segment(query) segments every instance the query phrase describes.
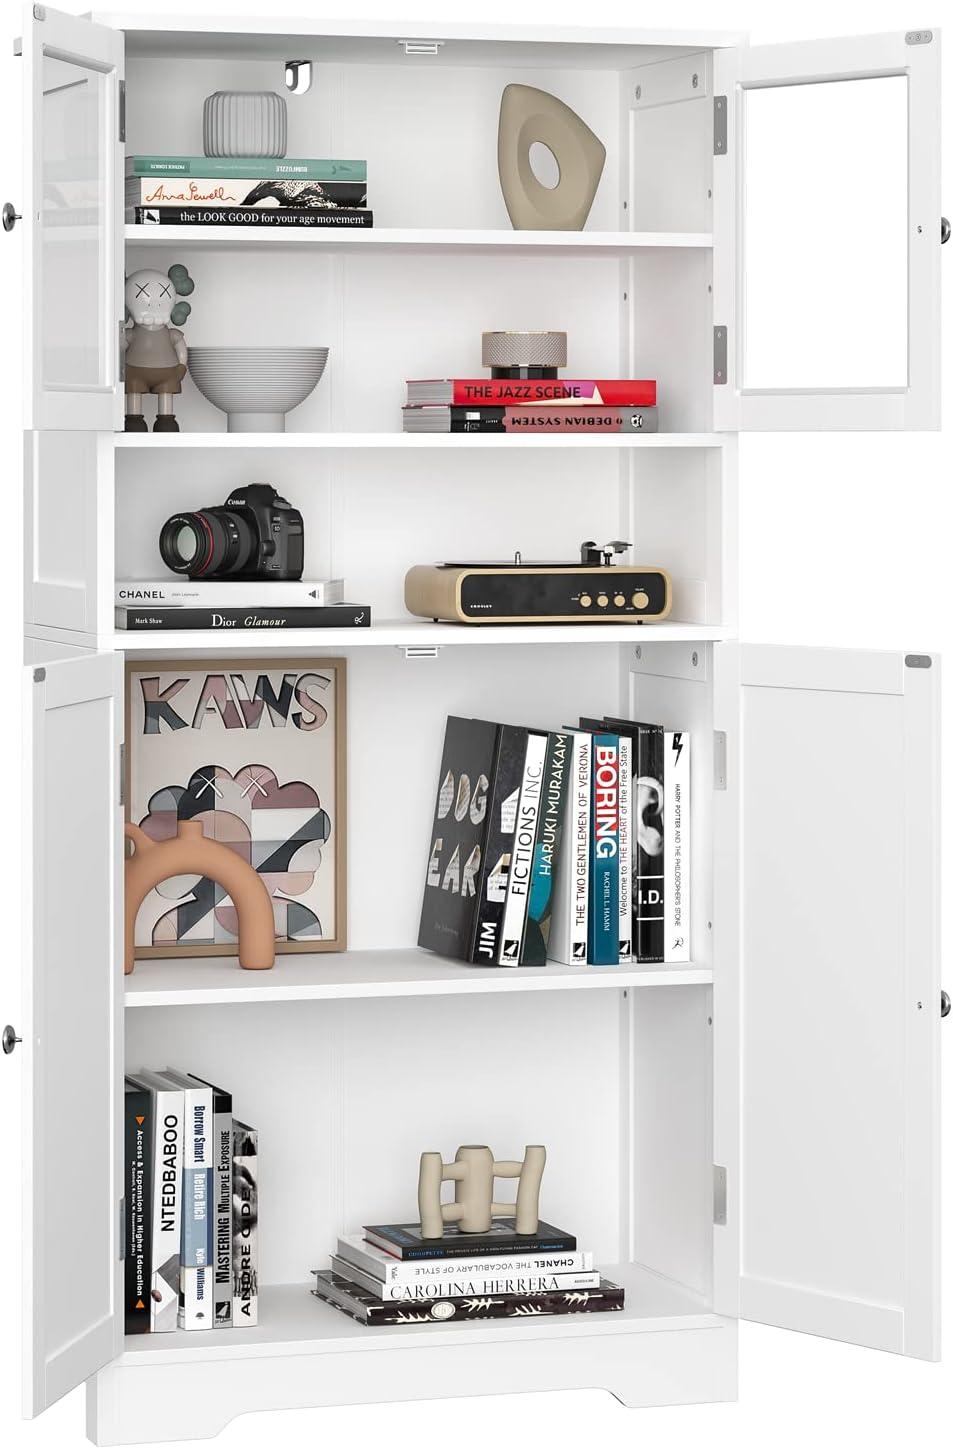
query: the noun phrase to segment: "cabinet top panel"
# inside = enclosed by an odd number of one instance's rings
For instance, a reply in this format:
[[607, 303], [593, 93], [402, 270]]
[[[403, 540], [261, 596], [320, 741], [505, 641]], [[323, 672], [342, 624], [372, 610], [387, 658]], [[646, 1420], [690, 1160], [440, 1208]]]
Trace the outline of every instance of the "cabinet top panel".
[[[474, 22], [463, 24], [412, 21], [402, 24], [392, 21], [326, 20], [166, 15], [126, 15], [122, 13], [93, 12], [92, 19], [126, 31], [128, 57], [287, 59], [302, 52], [303, 47], [316, 47], [310, 58], [326, 63], [401, 64], [577, 68], [619, 70], [692, 52], [741, 44], [745, 37], [728, 32], [572, 27], [509, 26]], [[442, 42], [435, 54], [406, 54], [403, 42]]]

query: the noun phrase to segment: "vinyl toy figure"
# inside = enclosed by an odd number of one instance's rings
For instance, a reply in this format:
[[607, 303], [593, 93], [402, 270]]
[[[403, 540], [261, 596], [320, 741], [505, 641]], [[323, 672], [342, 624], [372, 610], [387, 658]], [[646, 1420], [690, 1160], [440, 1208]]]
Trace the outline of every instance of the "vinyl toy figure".
[[125, 283], [126, 324], [122, 339], [125, 356], [126, 431], [143, 432], [149, 429], [141, 408], [144, 393], [157, 394], [157, 413], [153, 432], [179, 432], [179, 426], [173, 414], [173, 397], [181, 392], [181, 381], [187, 370], [188, 351], [180, 328], [191, 312], [190, 304], [180, 299], [194, 291], [194, 283], [184, 265], [175, 264], [165, 273], [147, 268], [132, 273]]

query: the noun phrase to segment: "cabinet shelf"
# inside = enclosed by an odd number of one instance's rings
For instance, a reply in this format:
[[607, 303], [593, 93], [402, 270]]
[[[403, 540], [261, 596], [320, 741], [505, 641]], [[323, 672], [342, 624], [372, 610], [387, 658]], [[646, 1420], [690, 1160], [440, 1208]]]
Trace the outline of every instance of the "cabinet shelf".
[[574, 435], [555, 437], [551, 435], [451, 434], [407, 434], [399, 432], [342, 432], [228, 433], [223, 431], [169, 434], [115, 433], [115, 448], [140, 450], [161, 449], [225, 448], [242, 450], [259, 449], [384, 449], [390, 450], [453, 449], [463, 452], [486, 449], [614, 449], [699, 449], [724, 447], [726, 434], [675, 432], [634, 435]]
[[293, 953], [278, 956], [273, 971], [243, 971], [233, 957], [207, 957], [140, 960], [125, 982], [126, 1007], [198, 1005], [421, 996], [455, 996], [512, 992], [618, 989], [709, 984], [713, 979], [711, 969], [690, 965], [642, 965], [606, 967], [481, 968], [451, 961], [414, 949], [341, 953]]
[[271, 228], [126, 224], [125, 242], [138, 245], [183, 245], [206, 249], [298, 249], [303, 247], [328, 253], [395, 252], [464, 254], [478, 252], [533, 255], [584, 254], [623, 256], [639, 250], [706, 250], [712, 247], [711, 232], [647, 231], [513, 231], [504, 229], [320, 228], [279, 227]]

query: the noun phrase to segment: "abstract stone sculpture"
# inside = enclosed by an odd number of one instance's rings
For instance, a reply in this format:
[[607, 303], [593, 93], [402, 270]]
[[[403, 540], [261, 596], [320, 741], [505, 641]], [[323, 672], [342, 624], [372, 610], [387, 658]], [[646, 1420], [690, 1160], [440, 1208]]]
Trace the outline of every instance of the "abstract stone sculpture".
[[[539, 1190], [546, 1159], [546, 1148], [538, 1145], [526, 1147], [523, 1161], [495, 1161], [489, 1148], [481, 1144], [458, 1147], [454, 1162], [444, 1165], [439, 1152], [425, 1152], [421, 1155], [418, 1196], [421, 1238], [440, 1239], [445, 1223], [455, 1223], [463, 1233], [486, 1233], [490, 1228], [493, 1217], [514, 1216], [514, 1204], [493, 1202], [493, 1178], [519, 1178], [515, 1210], [516, 1233], [530, 1235], [537, 1231]], [[453, 1204], [441, 1204], [441, 1183], [448, 1180], [455, 1183], [455, 1199]]]
[[[498, 170], [505, 204], [513, 229], [582, 230], [588, 217], [605, 164], [605, 147], [575, 112], [551, 94], [525, 84], [507, 84], [501, 98], [498, 139]], [[553, 188], [542, 185], [531, 167], [530, 149], [537, 142], [551, 150], [559, 168], [559, 181]]]

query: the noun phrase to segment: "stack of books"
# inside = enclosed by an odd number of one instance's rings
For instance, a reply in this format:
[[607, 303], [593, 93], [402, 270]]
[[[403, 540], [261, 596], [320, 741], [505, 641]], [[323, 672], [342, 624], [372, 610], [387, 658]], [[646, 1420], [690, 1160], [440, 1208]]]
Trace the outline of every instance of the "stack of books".
[[473, 379], [428, 379], [407, 381], [407, 404], [402, 408], [404, 433], [583, 433], [587, 435], [658, 432], [657, 388], [654, 380], [625, 379], [607, 380], [586, 379], [485, 377]]
[[614, 719], [580, 718], [579, 727], [548, 731], [453, 716], [447, 719], [417, 944], [441, 955], [484, 966], [546, 966], [548, 959], [569, 965], [613, 966], [642, 962], [686, 963], [691, 960], [690, 735], [655, 724]]
[[305, 158], [134, 156], [126, 157], [125, 186], [126, 221], [137, 224], [266, 227], [372, 227], [374, 215], [367, 208], [367, 161]]
[[258, 1322], [258, 1132], [232, 1116], [232, 1095], [196, 1076], [168, 1068], [162, 1071], [142, 1070], [125, 1078], [124, 1123], [124, 1192], [125, 1198], [124, 1309], [125, 1331], [129, 1334], [251, 1326]]
[[115, 600], [115, 627], [129, 631], [262, 629], [273, 628], [311, 629], [326, 628], [368, 628], [371, 622], [371, 606], [344, 602], [344, 580], [246, 581], [214, 581], [206, 583], [176, 576], [170, 580], [117, 580]]
[[455, 1225], [446, 1225], [441, 1239], [422, 1239], [419, 1224], [364, 1227], [364, 1232], [341, 1237], [328, 1270], [315, 1270], [314, 1295], [363, 1324], [381, 1326], [615, 1311], [624, 1308], [624, 1290], [593, 1269], [593, 1253], [578, 1251], [575, 1237], [540, 1221], [536, 1235], [517, 1235], [514, 1218], [499, 1218], [486, 1234], [465, 1234]]

